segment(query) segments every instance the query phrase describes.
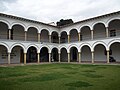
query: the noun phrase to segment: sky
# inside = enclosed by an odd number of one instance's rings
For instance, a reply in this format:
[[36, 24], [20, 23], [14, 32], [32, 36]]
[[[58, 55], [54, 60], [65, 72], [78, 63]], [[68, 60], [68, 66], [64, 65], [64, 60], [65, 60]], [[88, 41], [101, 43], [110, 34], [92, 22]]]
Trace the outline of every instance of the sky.
[[0, 13], [3, 13], [17, 16], [25, 18], [42, 22], [46, 23], [55, 22], [55, 23], [61, 19], [71, 19], [75, 22], [90, 18], [97, 16], [103, 15], [108, 13], [117, 12], [115, 11], [120, 11], [120, 0], [0, 0]]

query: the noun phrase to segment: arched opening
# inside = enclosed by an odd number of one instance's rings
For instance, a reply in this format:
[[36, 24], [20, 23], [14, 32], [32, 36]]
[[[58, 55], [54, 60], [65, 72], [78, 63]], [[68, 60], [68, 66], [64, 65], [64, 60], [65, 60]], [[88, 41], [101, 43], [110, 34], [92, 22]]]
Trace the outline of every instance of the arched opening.
[[24, 27], [20, 25], [16, 24], [17, 25], [13, 25], [11, 31], [11, 39], [14, 40], [23, 40], [24, 41], [25, 40], [25, 36]]
[[51, 57], [51, 61], [54, 62], [58, 62], [58, 49], [57, 48], [53, 48], [52, 50]]
[[68, 41], [67, 32], [63, 31], [62, 33], [61, 31], [60, 43], [67, 43]]
[[49, 57], [48, 48], [46, 47], [42, 47], [40, 51], [40, 62], [49, 62]]
[[91, 32], [90, 27], [86, 26], [82, 27], [81, 30], [80, 35], [81, 33], [80, 40], [82, 41], [86, 40], [90, 40], [91, 38]]
[[29, 29], [28, 27], [27, 36], [27, 41], [38, 41], [38, 32], [37, 34], [38, 30], [36, 28], [32, 27], [30, 27]]
[[81, 62], [91, 62], [92, 60], [91, 50], [89, 46], [86, 45], [82, 47], [81, 50]]
[[[116, 42], [114, 43], [110, 46], [111, 54], [110, 52], [110, 57], [111, 57], [117, 61], [115, 62], [120, 62], [120, 42]], [[112, 60], [109, 62], [114, 62]]]
[[29, 47], [29, 49], [27, 51], [27, 58], [26, 62], [29, 63], [33, 62], [37, 62], [37, 49], [34, 47], [33, 46]]
[[78, 62], [78, 51], [76, 47], [71, 47], [70, 50], [70, 61], [73, 62]]
[[112, 20], [109, 24], [108, 26], [109, 32], [109, 37], [111, 37], [120, 36], [120, 20], [118, 19], [114, 19], [116, 20]]
[[94, 51], [94, 56], [95, 54], [94, 61], [97, 62], [107, 62], [107, 60], [106, 49], [104, 45], [100, 44], [99, 44], [95, 46]]
[[98, 23], [94, 25], [94, 29], [92, 30], [94, 30], [94, 34], [93, 35], [94, 39], [103, 38], [107, 37], [106, 36], [106, 28], [104, 24], [102, 23]]
[[78, 31], [76, 29], [72, 29], [70, 32], [70, 42], [73, 42], [78, 41]]
[[12, 49], [11, 54], [11, 63], [24, 63], [24, 55], [23, 48], [20, 46], [16, 46]]
[[51, 42], [54, 43], [59, 43], [59, 39], [58, 34], [57, 32], [53, 31], [51, 37]]
[[8, 39], [9, 34], [8, 25], [6, 23], [0, 22], [0, 39]]
[[62, 48], [61, 51], [61, 56], [60, 54], [61, 57], [60, 58], [61, 62], [67, 62], [68, 61], [67, 52], [66, 48]]
[[41, 38], [40, 36], [41, 40], [39, 41], [44, 42], [49, 42], [49, 34], [48, 30], [44, 29], [41, 31]]
[[0, 46], [0, 64], [7, 64], [8, 62], [8, 57], [7, 48], [5, 46], [1, 45]]

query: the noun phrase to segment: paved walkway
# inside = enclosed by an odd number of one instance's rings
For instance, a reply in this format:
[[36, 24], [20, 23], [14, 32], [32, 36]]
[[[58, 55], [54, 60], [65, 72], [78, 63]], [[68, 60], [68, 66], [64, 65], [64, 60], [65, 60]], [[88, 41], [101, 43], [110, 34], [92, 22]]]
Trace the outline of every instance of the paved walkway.
[[52, 63], [46, 62], [40, 62], [42, 63], [37, 64], [39, 63], [34, 63], [20, 64], [0, 64], [0, 67], [4, 67], [15, 66], [22, 66], [31, 65], [35, 65], [48, 64], [82, 64], [80, 65], [85, 64], [98, 65], [120, 65], [120, 62], [111, 63], [107, 64], [109, 63], [102, 63], [98, 62], [94, 63], [88, 62], [84, 62], [80, 63], [76, 62], [69, 62], [71, 63], [65, 62], [50, 62]]

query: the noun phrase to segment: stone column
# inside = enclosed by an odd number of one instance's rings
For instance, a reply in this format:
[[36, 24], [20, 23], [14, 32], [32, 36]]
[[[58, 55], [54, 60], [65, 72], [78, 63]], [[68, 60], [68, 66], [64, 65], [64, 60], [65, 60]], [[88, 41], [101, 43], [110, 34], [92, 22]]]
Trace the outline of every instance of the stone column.
[[92, 53], [92, 63], [94, 63], [94, 51], [90, 52]]
[[78, 52], [79, 56], [79, 63], [81, 63], [81, 52]]
[[91, 30], [91, 40], [93, 40], [93, 30]]
[[38, 59], [38, 63], [40, 63], [40, 53], [37, 54]]
[[60, 53], [58, 53], [59, 55], [59, 62], [61, 62], [60, 59]]
[[51, 63], [51, 53], [49, 53], [49, 63]]
[[70, 43], [70, 35], [68, 35], [68, 43]]
[[68, 63], [70, 63], [70, 53], [68, 53]]
[[111, 63], [109, 61], [109, 51], [107, 51], [107, 63]]
[[8, 64], [10, 64], [10, 53], [8, 53]]
[[27, 31], [25, 31], [25, 41], [27, 41]]
[[60, 43], [60, 35], [59, 37], [59, 45]]
[[10, 41], [11, 37], [11, 29], [8, 29], [8, 38]]
[[80, 33], [78, 33], [78, 40], [80, 43]]
[[49, 35], [49, 43], [51, 43], [51, 35]]
[[38, 42], [40, 42], [40, 33], [38, 33]]
[[106, 35], [107, 39], [109, 35], [108, 28], [109, 27], [106, 27]]
[[24, 53], [24, 64], [26, 64], [26, 53]]

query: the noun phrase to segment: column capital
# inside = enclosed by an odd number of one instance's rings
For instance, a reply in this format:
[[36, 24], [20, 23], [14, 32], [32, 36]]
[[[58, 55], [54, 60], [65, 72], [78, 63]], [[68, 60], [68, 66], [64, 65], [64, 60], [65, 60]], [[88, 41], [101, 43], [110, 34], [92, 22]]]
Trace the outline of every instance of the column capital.
[[108, 52], [111, 50], [106, 50]]
[[61, 54], [61, 52], [58, 52], [58, 54]]
[[11, 30], [9, 27], [8, 30]]

